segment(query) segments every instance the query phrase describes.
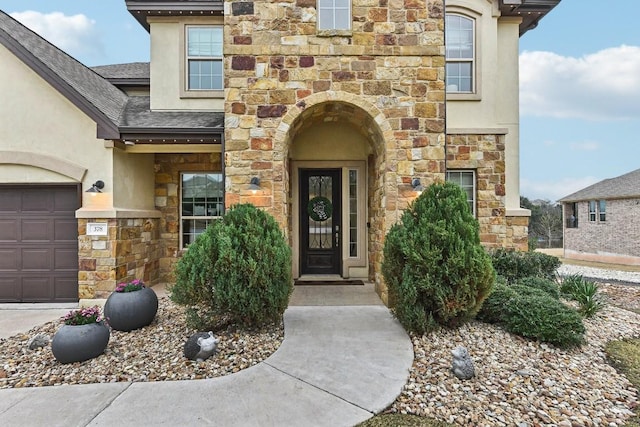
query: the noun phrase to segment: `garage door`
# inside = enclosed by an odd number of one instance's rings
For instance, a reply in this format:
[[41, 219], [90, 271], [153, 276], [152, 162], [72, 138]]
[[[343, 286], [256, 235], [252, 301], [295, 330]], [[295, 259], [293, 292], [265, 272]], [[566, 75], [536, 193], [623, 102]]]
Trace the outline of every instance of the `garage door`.
[[80, 204], [79, 187], [75, 185], [35, 186], [18, 186], [0, 185], [0, 302], [69, 302], [78, 301], [78, 234], [75, 213]]

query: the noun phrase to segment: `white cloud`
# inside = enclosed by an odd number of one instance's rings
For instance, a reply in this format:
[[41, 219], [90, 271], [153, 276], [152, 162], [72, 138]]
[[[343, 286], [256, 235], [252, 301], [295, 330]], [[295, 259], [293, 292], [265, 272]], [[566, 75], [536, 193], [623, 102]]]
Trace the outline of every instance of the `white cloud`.
[[584, 141], [580, 142], [575, 142], [570, 144], [571, 149], [579, 151], [594, 151], [599, 150], [600, 146], [597, 142], [591, 141]]
[[53, 12], [45, 14], [36, 11], [13, 12], [10, 15], [24, 25], [64, 51], [75, 57], [81, 56], [96, 57], [100, 57], [104, 55], [104, 46], [99, 34], [95, 27], [97, 22], [82, 14], [67, 16], [60, 12]]
[[530, 200], [540, 199], [547, 200], [554, 202], [577, 191], [603, 180], [592, 176], [585, 176], [587, 177], [573, 178], [571, 177], [563, 178], [557, 181], [533, 181], [526, 179], [521, 179], [520, 186], [520, 194]]
[[640, 46], [623, 46], [605, 49], [579, 58], [561, 56], [554, 53], [541, 51], [523, 52], [520, 56], [520, 105], [522, 114], [563, 118], [576, 118], [590, 120], [638, 119], [640, 114]]

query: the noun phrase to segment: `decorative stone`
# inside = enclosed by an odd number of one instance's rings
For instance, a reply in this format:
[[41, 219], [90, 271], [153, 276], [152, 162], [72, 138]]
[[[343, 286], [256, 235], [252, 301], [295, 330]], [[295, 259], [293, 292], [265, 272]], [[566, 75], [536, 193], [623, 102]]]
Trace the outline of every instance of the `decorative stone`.
[[47, 346], [50, 342], [50, 336], [46, 334], [39, 333], [29, 339], [27, 343], [27, 347], [29, 350], [33, 350]]
[[191, 360], [202, 362], [211, 356], [217, 349], [218, 339], [214, 337], [213, 332], [209, 331], [210, 332], [199, 332], [192, 335], [186, 342], [183, 349], [185, 357]]
[[107, 321], [113, 329], [126, 332], [144, 327], [150, 324], [155, 317], [158, 307], [158, 300], [155, 292], [150, 288], [145, 287], [137, 291], [129, 292], [113, 292], [108, 298], [104, 307], [104, 314]]
[[475, 371], [474, 367], [473, 362], [466, 348], [461, 346], [457, 346], [452, 352], [453, 357], [452, 366], [452, 370], [455, 376], [460, 379], [465, 380], [469, 379], [475, 376]]
[[103, 353], [109, 341], [110, 335], [110, 331], [104, 322], [99, 322], [83, 325], [63, 325], [55, 334], [52, 341], [51, 347], [54, 357], [61, 363], [69, 363], [85, 361], [96, 357]]

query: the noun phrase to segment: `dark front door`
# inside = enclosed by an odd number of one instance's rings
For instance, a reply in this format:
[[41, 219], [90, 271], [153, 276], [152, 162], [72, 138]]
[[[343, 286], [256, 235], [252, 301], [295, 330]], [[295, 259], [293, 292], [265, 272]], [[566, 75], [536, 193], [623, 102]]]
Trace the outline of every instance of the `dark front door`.
[[300, 268], [301, 274], [341, 274], [341, 244], [340, 239], [341, 221], [341, 169], [300, 169]]

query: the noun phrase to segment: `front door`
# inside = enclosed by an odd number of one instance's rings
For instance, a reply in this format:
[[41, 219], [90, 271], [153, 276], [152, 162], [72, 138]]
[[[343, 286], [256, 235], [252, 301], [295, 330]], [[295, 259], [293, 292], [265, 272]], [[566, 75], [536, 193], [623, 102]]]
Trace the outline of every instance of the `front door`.
[[300, 274], [341, 274], [341, 243], [340, 239], [341, 221], [341, 169], [300, 169]]

